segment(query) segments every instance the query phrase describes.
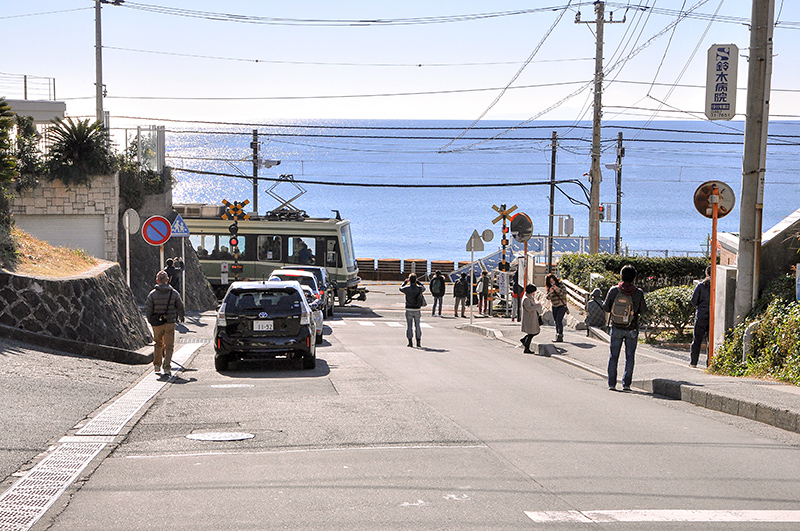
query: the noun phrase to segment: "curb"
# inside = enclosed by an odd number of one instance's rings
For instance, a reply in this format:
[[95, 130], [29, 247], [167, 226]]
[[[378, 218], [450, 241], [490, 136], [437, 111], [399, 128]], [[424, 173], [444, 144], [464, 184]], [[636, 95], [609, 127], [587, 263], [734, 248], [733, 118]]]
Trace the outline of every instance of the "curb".
[[[730, 396], [720, 392], [705, 390], [701, 385], [683, 381], [656, 378], [651, 380], [635, 380], [632, 386], [652, 394], [663, 396], [667, 398], [687, 402], [697, 406], [763, 423], [791, 432], [800, 433], [800, 412]], [[599, 369], [558, 354], [556, 347], [551, 344], [536, 344], [540, 355], [553, 358], [601, 377], [605, 378], [606, 374]], [[505, 338], [500, 330], [489, 329], [475, 325], [460, 325], [459, 329], [500, 340], [508, 344], [515, 345], [515, 343]], [[609, 336], [603, 332], [589, 327], [589, 335], [601, 340]]]
[[152, 354], [143, 353], [149, 347], [144, 347], [138, 351], [134, 351], [112, 346], [95, 344], [55, 337], [15, 328], [0, 324], [0, 336], [20, 342], [90, 358], [130, 365], [143, 365], [152, 362]]

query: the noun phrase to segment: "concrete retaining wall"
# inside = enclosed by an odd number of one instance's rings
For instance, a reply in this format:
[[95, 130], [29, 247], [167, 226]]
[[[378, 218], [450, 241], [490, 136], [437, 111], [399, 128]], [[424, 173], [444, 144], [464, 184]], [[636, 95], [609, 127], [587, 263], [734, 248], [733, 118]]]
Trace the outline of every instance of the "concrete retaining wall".
[[[55, 279], [20, 275], [0, 271], [0, 300], [3, 304], [0, 314], [0, 325], [36, 334], [75, 342], [109, 346], [127, 350], [136, 350], [152, 342], [152, 335], [126, 283], [118, 263], [104, 262], [83, 275]], [[73, 348], [66, 344], [71, 353]]]

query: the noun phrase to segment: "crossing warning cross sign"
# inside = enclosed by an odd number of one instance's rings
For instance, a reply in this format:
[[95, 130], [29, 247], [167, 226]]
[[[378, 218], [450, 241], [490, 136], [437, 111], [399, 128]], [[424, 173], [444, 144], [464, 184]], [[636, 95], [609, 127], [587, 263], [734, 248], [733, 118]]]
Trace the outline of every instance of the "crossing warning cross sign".
[[231, 219], [237, 221], [241, 219], [249, 220], [249, 215], [244, 213], [243, 208], [249, 203], [249, 199], [242, 202], [235, 201], [234, 203], [231, 203], [226, 200], [222, 200], [222, 203], [226, 206], [226, 210], [221, 217], [226, 220]]

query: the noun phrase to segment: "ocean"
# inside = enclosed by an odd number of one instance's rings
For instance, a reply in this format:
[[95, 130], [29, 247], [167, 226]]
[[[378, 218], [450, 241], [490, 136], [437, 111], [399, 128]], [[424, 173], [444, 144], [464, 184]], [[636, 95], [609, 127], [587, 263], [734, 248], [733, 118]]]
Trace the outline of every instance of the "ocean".
[[[258, 128], [261, 158], [282, 161], [278, 166], [260, 169], [259, 177], [293, 176], [295, 185], [283, 181], [272, 191], [286, 200], [304, 191], [292, 204], [314, 217], [333, 217], [335, 210], [351, 221], [356, 256], [360, 258], [387, 258], [468, 261], [467, 242], [473, 231], [493, 230], [495, 237], [486, 247], [486, 254], [500, 248], [500, 226], [494, 206], [515, 206], [533, 220], [535, 234], [548, 234], [552, 131], [559, 133], [555, 179], [564, 181], [554, 195], [556, 216], [574, 218], [574, 236], [588, 236], [588, 202], [581, 183], [589, 189], [591, 123], [535, 122], [517, 127], [518, 121], [484, 121], [465, 133], [469, 121], [373, 120], [317, 120], [248, 125], [169, 126], [166, 137], [167, 163], [175, 169], [174, 203], [254, 200], [251, 178], [199, 174], [184, 170], [252, 176], [252, 130]], [[601, 203], [607, 204], [607, 219], [615, 219], [616, 172], [604, 166], [616, 162], [618, 132], [623, 134], [621, 222], [621, 248], [652, 255], [703, 254], [711, 232], [711, 220], [697, 213], [692, 199], [698, 186], [712, 178], [727, 183], [736, 195], [736, 205], [730, 214], [719, 220], [719, 231], [736, 233], [739, 229], [743, 122], [604, 122], [603, 129]], [[767, 230], [800, 207], [800, 156], [800, 122], [772, 121], [770, 125], [762, 227]], [[259, 181], [258, 202], [260, 214], [280, 205], [268, 192], [274, 182]], [[614, 222], [600, 223], [600, 238], [615, 236]]]

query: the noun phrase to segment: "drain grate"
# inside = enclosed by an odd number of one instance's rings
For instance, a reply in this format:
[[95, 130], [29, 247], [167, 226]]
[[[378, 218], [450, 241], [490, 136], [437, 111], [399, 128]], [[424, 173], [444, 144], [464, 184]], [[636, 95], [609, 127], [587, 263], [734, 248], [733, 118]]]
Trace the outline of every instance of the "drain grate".
[[[96, 435], [100, 436], [111, 435], [117, 435], [136, 413], [157, 393], [166, 385], [167, 381], [163, 380], [156, 380], [152, 379], [144, 379], [124, 395], [111, 404], [75, 433], [79, 435]], [[193, 343], [180, 348], [173, 356], [173, 361], [182, 366], [195, 350], [200, 347], [201, 343]]]
[[37, 521], [78, 476], [89, 463], [106, 445], [102, 443], [68, 443], [59, 446], [32, 469], [26, 475], [0, 496], [0, 528], [4, 531], [25, 531], [31, 528]]

